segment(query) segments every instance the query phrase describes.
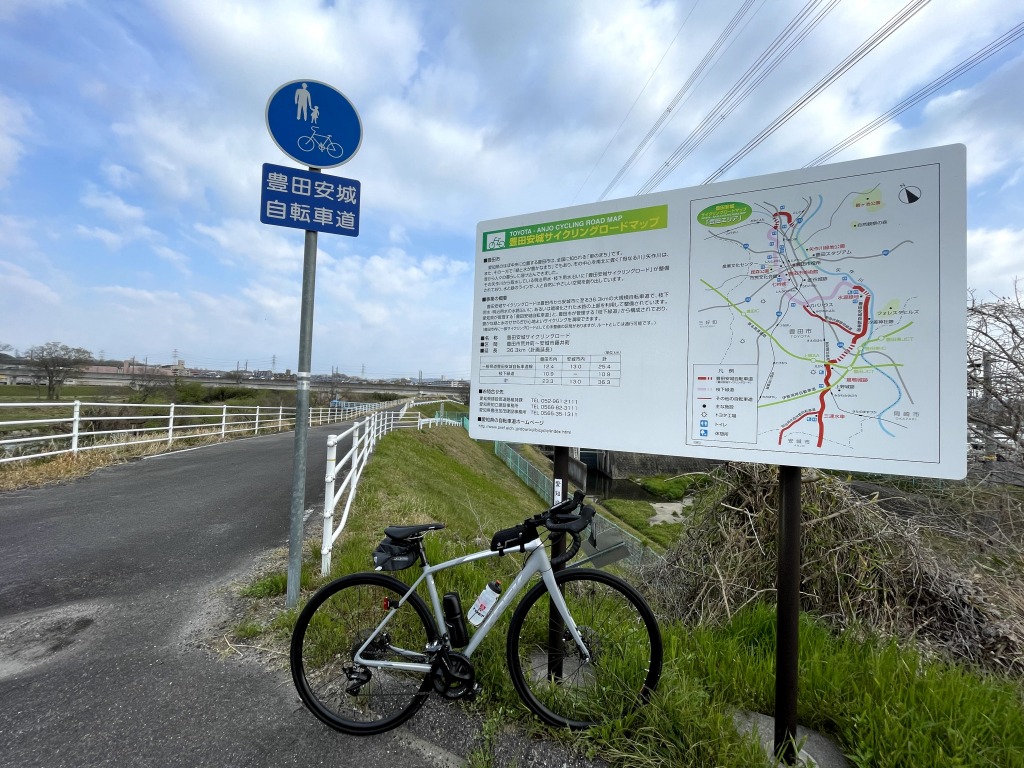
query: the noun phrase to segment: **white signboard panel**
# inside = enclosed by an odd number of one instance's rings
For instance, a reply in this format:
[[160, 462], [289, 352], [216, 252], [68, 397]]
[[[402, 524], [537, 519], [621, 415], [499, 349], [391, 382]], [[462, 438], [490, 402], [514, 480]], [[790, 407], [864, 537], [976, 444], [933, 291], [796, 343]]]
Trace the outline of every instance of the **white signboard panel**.
[[965, 147], [956, 145], [489, 221], [478, 226], [470, 435], [480, 438], [933, 477], [962, 477], [966, 472], [965, 277], [966, 190]]

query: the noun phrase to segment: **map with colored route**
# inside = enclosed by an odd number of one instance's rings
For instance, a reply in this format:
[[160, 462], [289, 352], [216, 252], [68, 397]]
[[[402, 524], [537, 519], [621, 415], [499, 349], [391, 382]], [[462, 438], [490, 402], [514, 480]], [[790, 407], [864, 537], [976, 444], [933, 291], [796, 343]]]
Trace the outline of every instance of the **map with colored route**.
[[686, 354], [688, 382], [687, 444], [693, 446], [759, 448], [783, 453], [936, 462], [939, 450], [939, 389], [937, 376], [940, 347], [939, 172], [938, 164], [909, 167], [690, 201], [689, 339]]

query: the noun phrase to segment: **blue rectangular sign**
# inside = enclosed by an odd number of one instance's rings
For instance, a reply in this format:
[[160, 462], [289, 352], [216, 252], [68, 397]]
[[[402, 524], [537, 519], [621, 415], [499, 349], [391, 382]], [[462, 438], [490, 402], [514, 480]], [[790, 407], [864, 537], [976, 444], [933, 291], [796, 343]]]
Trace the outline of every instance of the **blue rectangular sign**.
[[360, 181], [265, 163], [262, 168], [260, 222], [268, 224], [356, 237], [359, 233], [359, 207], [361, 196]]

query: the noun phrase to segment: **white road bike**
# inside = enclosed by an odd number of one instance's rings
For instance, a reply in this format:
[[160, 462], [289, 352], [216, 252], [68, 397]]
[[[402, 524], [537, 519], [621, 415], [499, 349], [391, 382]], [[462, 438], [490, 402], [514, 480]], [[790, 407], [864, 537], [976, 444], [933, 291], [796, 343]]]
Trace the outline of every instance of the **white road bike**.
[[[373, 735], [395, 728], [414, 715], [432, 691], [447, 699], [472, 698], [479, 690], [471, 657], [534, 576], [541, 576], [516, 606], [508, 626], [506, 652], [509, 676], [519, 697], [534, 714], [551, 726], [579, 729], [628, 714], [648, 701], [661, 676], [663, 649], [658, 622], [644, 598], [624, 580], [604, 571], [574, 567], [556, 570], [580, 550], [582, 532], [590, 524], [595, 509], [582, 504], [584, 495], [580, 491], [572, 498], [493, 536], [490, 548], [430, 566], [422, 541], [427, 532], [445, 528], [442, 523], [390, 527], [374, 558], [379, 570], [399, 570], [419, 563], [424, 570], [411, 586], [379, 571], [346, 575], [319, 588], [300, 613], [291, 638], [290, 659], [293, 680], [304, 704], [326, 725], [352, 735]], [[522, 569], [471, 636], [453, 592], [440, 599], [434, 575], [442, 570], [515, 552], [527, 555]], [[572, 536], [572, 545], [562, 554], [549, 558], [539, 529], [546, 529], [564, 545], [564, 533]], [[417, 591], [425, 583], [431, 608]]]

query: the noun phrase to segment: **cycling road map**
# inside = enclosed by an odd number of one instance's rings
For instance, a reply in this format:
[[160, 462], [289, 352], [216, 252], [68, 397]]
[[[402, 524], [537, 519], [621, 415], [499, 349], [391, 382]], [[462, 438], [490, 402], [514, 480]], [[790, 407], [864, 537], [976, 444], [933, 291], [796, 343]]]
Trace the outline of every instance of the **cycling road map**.
[[777, 451], [939, 462], [939, 392], [937, 366], [940, 354], [939, 249], [939, 165], [934, 164], [838, 178], [692, 201], [688, 367], [691, 377], [689, 442], [694, 445], [747, 444]]
[[[966, 163], [964, 146], [954, 145], [661, 193], [480, 225], [478, 328], [480, 346], [473, 385], [479, 403], [471, 432], [475, 436], [710, 458], [931, 477], [962, 477], [966, 470]], [[584, 245], [560, 233], [580, 232], [590, 222], [596, 237]], [[516, 346], [536, 338], [548, 344], [533, 358]]]

